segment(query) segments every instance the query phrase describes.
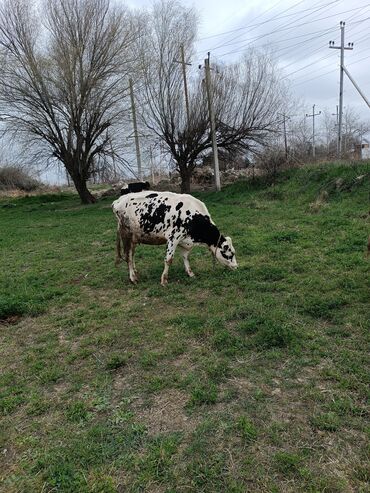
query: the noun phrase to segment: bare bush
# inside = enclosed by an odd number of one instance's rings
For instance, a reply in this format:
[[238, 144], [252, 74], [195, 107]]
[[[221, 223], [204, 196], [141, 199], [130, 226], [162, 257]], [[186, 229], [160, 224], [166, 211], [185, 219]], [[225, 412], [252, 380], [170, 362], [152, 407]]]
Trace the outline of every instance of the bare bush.
[[286, 159], [285, 152], [279, 149], [271, 149], [258, 156], [256, 163], [256, 168], [262, 171], [263, 174], [274, 181], [280, 171], [289, 167], [293, 166], [293, 163]]
[[17, 167], [7, 166], [0, 168], [0, 190], [20, 190], [28, 192], [36, 190], [40, 188], [41, 184], [36, 180], [30, 176], [23, 170]]

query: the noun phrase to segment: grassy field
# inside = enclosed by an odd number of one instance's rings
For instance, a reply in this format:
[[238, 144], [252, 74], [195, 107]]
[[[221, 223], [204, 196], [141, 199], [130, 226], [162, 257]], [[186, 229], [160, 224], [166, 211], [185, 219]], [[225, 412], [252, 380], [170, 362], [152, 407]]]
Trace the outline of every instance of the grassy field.
[[179, 255], [174, 260], [167, 289], [159, 286], [165, 247], [138, 246], [136, 258], [140, 276], [139, 286], [128, 283], [126, 267], [114, 268], [115, 221], [108, 200], [82, 207], [74, 195], [45, 195], [0, 201], [0, 491], [8, 493], [61, 492], [82, 493], [147, 492], [186, 493], [305, 492], [369, 492], [368, 419], [366, 400], [369, 388], [367, 350], [369, 330], [369, 260], [365, 255], [369, 226], [370, 165], [362, 164], [351, 166], [329, 165], [288, 171], [271, 187], [261, 181], [236, 183], [220, 193], [199, 193], [223, 233], [232, 236], [240, 267], [235, 273], [214, 265], [207, 249], [195, 248], [190, 259], [196, 278], [187, 279]]

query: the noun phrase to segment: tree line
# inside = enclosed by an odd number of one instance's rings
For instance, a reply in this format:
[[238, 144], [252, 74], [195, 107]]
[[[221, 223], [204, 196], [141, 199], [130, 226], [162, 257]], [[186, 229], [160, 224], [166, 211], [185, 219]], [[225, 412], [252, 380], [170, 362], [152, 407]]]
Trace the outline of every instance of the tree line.
[[[183, 66], [178, 62], [182, 48], [188, 61], [193, 60], [199, 20], [195, 11], [174, 0], [159, 0], [148, 10], [134, 11], [110, 0], [2, 0], [0, 6], [0, 116], [2, 134], [24, 145], [35, 159], [50, 162], [57, 160], [64, 166], [83, 203], [91, 203], [95, 200], [88, 188], [88, 181], [102, 162], [107, 163], [125, 158], [126, 149], [122, 142], [131, 133], [130, 118], [129, 78], [134, 82], [139, 124], [143, 134], [168, 155], [180, 175], [182, 192], [189, 192], [192, 172], [212, 150], [212, 143], [203, 70], [193, 67], [188, 72], [188, 99], [185, 99]], [[281, 132], [281, 113], [289, 107], [290, 98], [272, 58], [268, 53], [250, 49], [237, 63], [221, 64], [213, 63], [211, 97], [215, 115], [215, 129], [218, 147], [231, 156], [258, 153], [273, 142]]]

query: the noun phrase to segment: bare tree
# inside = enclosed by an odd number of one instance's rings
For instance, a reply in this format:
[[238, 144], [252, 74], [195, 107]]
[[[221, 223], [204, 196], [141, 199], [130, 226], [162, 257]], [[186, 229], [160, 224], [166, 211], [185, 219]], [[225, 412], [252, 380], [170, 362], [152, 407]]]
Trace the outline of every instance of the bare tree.
[[357, 112], [351, 107], [347, 106], [345, 109], [343, 116], [343, 125], [342, 129], [343, 137], [343, 151], [348, 157], [352, 151], [353, 153], [355, 145], [362, 142], [362, 137], [369, 131], [370, 127], [369, 122], [365, 122], [361, 120]]
[[[203, 156], [210, 152], [212, 145], [204, 85], [202, 79], [203, 75], [200, 71], [189, 80], [189, 121], [186, 115], [183, 82], [181, 67], [173, 62], [180, 57], [180, 46], [184, 45], [186, 54], [190, 58], [196, 33], [196, 18], [193, 10], [182, 7], [176, 0], [162, 1], [155, 4], [148, 20], [148, 28], [146, 34], [140, 41], [141, 69], [144, 85], [142, 96], [144, 103], [142, 114], [145, 123], [165, 146], [170, 154], [181, 177], [181, 188], [183, 192], [189, 192], [192, 172]], [[284, 98], [283, 90], [278, 82], [274, 65], [267, 55], [252, 51], [249, 55], [244, 57], [240, 63], [230, 66], [219, 67], [218, 74], [213, 72], [212, 98], [215, 110], [217, 139], [219, 148], [232, 152], [244, 152], [258, 149], [263, 143], [268, 133], [276, 131], [278, 124], [277, 112], [281, 110]]]
[[325, 153], [327, 158], [331, 158], [336, 156], [337, 151], [336, 146], [337, 148], [337, 132], [338, 134], [336, 118], [334, 114], [327, 109], [324, 109], [323, 114], [322, 124], [324, 141], [325, 141]]
[[303, 114], [302, 118], [295, 118], [293, 121], [293, 117], [289, 122], [289, 128], [290, 152], [292, 156], [303, 161], [307, 160], [312, 153], [312, 124], [311, 126], [307, 119]]
[[60, 160], [72, 179], [83, 203], [93, 202], [94, 198], [87, 188], [87, 181], [94, 170], [94, 164], [101, 159], [106, 159], [115, 152], [115, 130], [125, 116], [125, 107], [122, 101], [126, 94], [124, 80], [130, 67], [131, 47], [136, 35], [132, 16], [124, 10], [111, 7], [109, 0], [45, 0], [41, 6], [43, 12], [37, 12], [37, 2], [29, 0], [4, 0], [0, 8], [0, 43], [5, 61], [0, 76], [0, 115], [5, 123], [5, 130], [37, 150], [34, 155]]

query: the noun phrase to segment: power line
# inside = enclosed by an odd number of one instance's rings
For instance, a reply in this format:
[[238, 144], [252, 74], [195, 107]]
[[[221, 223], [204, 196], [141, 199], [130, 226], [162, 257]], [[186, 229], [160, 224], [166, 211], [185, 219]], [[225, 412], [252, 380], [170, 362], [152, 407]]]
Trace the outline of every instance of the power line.
[[[257, 27], [271, 21], [272, 20], [277, 20], [275, 19], [270, 19], [257, 24], [250, 24], [242, 27], [227, 31], [212, 35], [200, 38], [199, 39], [200, 41], [216, 37], [223, 36], [223, 35], [233, 33], [245, 29]], [[295, 4], [284, 11], [281, 13], [285, 13], [285, 12], [290, 10], [295, 7], [304, 2], [306, 0], [301, 0]], [[281, 2], [277, 2], [277, 4], [275, 4], [275, 6], [280, 3]]]
[[[310, 8], [300, 12], [299, 11], [289, 15], [290, 16], [299, 14], [304, 12], [308, 10], [312, 10], [314, 11], [297, 18], [296, 18], [291, 21], [287, 23], [280, 24], [280, 28], [283, 28], [289, 26], [294, 23], [300, 20], [304, 19], [313, 14], [321, 10], [325, 10], [330, 7], [333, 3], [337, 3], [341, 0], [334, 0], [327, 5], [322, 5], [319, 7], [317, 7], [317, 4]], [[240, 37], [240, 35], [231, 40], [218, 46], [211, 49], [217, 49], [221, 47], [231, 46], [232, 45], [247, 41], [243, 40], [235, 42], [230, 42]], [[275, 21], [281, 18], [281, 17], [270, 19], [264, 22], [265, 23]], [[268, 34], [272, 34], [276, 31], [272, 31], [272, 32]], [[322, 2], [318, 2], [319, 5]]]
[[251, 40], [244, 45], [239, 48], [240, 49], [230, 51], [219, 55], [220, 57], [228, 55], [237, 53], [243, 50], [254, 42], [265, 37], [284, 31], [299, 27], [306, 26], [311, 23], [321, 21], [330, 18], [359, 9], [359, 7], [355, 8], [340, 12], [316, 19], [311, 20], [300, 24], [296, 24], [295, 25], [296, 20], [289, 24], [294, 24], [293, 26], [289, 27], [284, 27], [261, 35]]

